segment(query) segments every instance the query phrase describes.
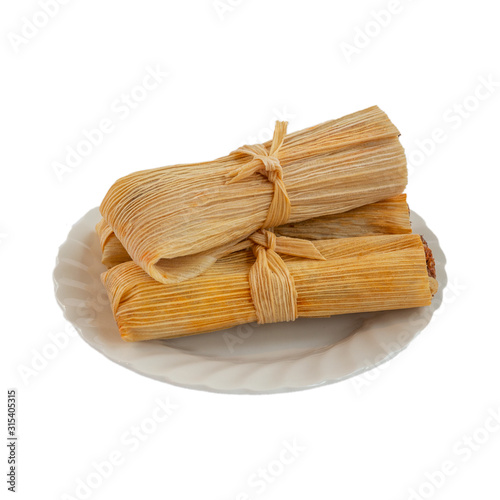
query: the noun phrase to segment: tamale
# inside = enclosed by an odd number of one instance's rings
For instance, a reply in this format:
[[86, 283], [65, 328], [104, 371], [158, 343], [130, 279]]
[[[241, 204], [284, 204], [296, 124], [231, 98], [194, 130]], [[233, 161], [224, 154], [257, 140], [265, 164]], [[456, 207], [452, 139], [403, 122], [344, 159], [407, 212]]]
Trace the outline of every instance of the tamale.
[[[277, 235], [315, 240], [377, 235], [384, 234], [411, 234], [411, 226], [408, 207], [405, 193], [397, 196], [338, 214], [329, 215], [307, 220], [299, 223], [288, 224], [274, 228]], [[132, 259], [105, 220], [101, 219], [96, 228], [100, 241], [102, 252], [102, 263], [109, 268]]]
[[[326, 260], [313, 260], [296, 257], [281, 256], [296, 284], [298, 317], [324, 317], [347, 313], [377, 311], [417, 307], [429, 305], [437, 287], [431, 252], [421, 237], [414, 234], [403, 234], [319, 240], [313, 244]], [[202, 274], [185, 282], [174, 284], [163, 284], [153, 279], [132, 261], [119, 264], [102, 274], [101, 278], [109, 297], [113, 313], [123, 339], [130, 341], [173, 338], [228, 328], [258, 320], [249, 284], [249, 274], [256, 258], [249, 250], [242, 250], [220, 259]]]
[[309, 219], [343, 212], [401, 194], [407, 183], [406, 157], [398, 139], [399, 131], [377, 106], [287, 135], [283, 123], [278, 122], [274, 139], [262, 145], [242, 147], [226, 156], [210, 162], [165, 167], [137, 172], [120, 179], [110, 188], [99, 208], [104, 219], [133, 260], [152, 277], [163, 283], [175, 283], [194, 277], [229, 251], [234, 251], [234, 246], [262, 227], [275, 227], [286, 223], [293, 224]]

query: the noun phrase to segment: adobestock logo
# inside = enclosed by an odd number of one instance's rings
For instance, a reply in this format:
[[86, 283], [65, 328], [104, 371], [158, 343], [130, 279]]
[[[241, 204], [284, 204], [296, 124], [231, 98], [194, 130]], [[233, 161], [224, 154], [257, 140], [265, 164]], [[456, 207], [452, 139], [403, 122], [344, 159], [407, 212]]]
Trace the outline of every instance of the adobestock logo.
[[71, 0], [39, 0], [38, 4], [39, 8], [29, 19], [27, 16], [21, 18], [21, 26], [18, 33], [12, 32], [8, 33], [7, 37], [14, 52], [18, 53], [22, 47], [26, 45], [39, 34], [41, 30], [49, 24], [50, 20], [56, 17], [60, 10], [61, 6], [68, 4]]
[[228, 332], [224, 332], [223, 337], [227, 349], [232, 355], [235, 351], [235, 347], [244, 343], [246, 339], [250, 338], [253, 334], [255, 330], [259, 326], [256, 322], [255, 324], [246, 324], [238, 326], [235, 333]]
[[130, 88], [128, 92], [123, 92], [110, 103], [111, 114], [100, 119], [93, 128], [83, 129], [80, 135], [72, 144], [65, 147], [64, 159], [60, 161], [53, 161], [51, 165], [53, 171], [59, 182], [63, 181], [64, 177], [73, 172], [82, 164], [85, 159], [93, 154], [98, 147], [102, 145], [106, 137], [115, 131], [119, 123], [128, 119], [134, 110], [147, 100], [153, 90], [157, 90], [170, 74], [157, 64], [155, 67], [147, 66], [139, 83]]
[[458, 101], [444, 110], [441, 117], [442, 125], [436, 127], [425, 137], [414, 140], [414, 148], [407, 153], [408, 163], [408, 172], [410, 176], [429, 159], [439, 148], [439, 146], [447, 142], [454, 132], [462, 128], [465, 123], [472, 118], [477, 111], [489, 100], [495, 95], [500, 87], [500, 82], [495, 75], [490, 74], [487, 76], [478, 75], [477, 82], [473, 90]]
[[246, 483], [247, 489], [241, 491], [235, 496], [235, 500], [250, 500], [261, 495], [282, 476], [286, 473], [286, 471], [308, 448], [298, 443], [296, 438], [284, 440], [282, 443], [282, 447], [275, 457], [263, 465], [259, 467], [252, 473], [248, 477]]
[[48, 333], [48, 339], [43, 346], [37, 349], [34, 348], [30, 350], [30, 359], [28, 363], [22, 363], [18, 365], [17, 370], [24, 384], [28, 385], [38, 378], [41, 373], [46, 371], [51, 363], [60, 357], [61, 353], [69, 347], [73, 338], [77, 337], [77, 332], [71, 324], [67, 324], [64, 328], [58, 331]]
[[431, 498], [437, 494], [449, 481], [451, 477], [455, 476], [474, 456], [482, 450], [484, 446], [500, 432], [500, 407], [489, 409], [486, 416], [481, 425], [477, 426], [472, 432], [464, 434], [452, 444], [450, 456], [441, 462], [437, 467], [430, 471], [424, 473], [424, 480], [416, 487], [409, 489], [407, 500], [426, 500]]
[[90, 471], [74, 480], [74, 487], [72, 493], [64, 493], [60, 496], [60, 500], [85, 500], [90, 498], [114, 473], [118, 469], [130, 460], [131, 455], [136, 453], [142, 445], [154, 434], [163, 427], [164, 423], [170, 419], [179, 409], [179, 405], [172, 402], [168, 396], [155, 398], [155, 405], [149, 415], [143, 418], [137, 423], [122, 432], [117, 446], [108, 452], [104, 459], [93, 460], [90, 465]]
[[392, 22], [395, 17], [404, 11], [404, 3], [410, 3], [413, 0], [406, 0], [406, 2], [402, 2], [399, 0], [390, 0], [387, 4], [385, 8], [375, 11], [371, 11], [371, 19], [361, 26], [355, 27], [353, 38], [348, 42], [343, 40], [340, 44], [340, 48], [347, 62], [351, 63], [353, 57], [361, 54], [363, 50], [370, 46], [375, 38], [379, 36]]

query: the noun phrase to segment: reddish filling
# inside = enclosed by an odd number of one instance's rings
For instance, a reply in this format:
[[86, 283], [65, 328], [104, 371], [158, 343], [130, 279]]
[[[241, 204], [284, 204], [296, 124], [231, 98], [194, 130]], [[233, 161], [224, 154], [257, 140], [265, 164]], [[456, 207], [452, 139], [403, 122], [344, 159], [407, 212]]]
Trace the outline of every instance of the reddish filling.
[[424, 246], [425, 250], [425, 254], [428, 274], [429, 277], [436, 278], [435, 260], [434, 260], [432, 252], [423, 236], [420, 236]]

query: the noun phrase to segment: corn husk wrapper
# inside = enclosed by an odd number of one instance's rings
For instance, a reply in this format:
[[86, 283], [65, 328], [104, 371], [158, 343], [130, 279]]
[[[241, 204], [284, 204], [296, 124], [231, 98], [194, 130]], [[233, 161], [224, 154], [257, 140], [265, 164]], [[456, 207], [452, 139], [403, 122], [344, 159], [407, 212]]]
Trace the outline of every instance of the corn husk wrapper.
[[[104, 219], [133, 260], [152, 277], [163, 283], [176, 283], [195, 277], [220, 258], [235, 250], [237, 244], [262, 227], [268, 219], [268, 212], [276, 192], [291, 205], [287, 223], [294, 223], [321, 216], [340, 213], [400, 194], [407, 184], [406, 157], [398, 139], [399, 131], [377, 106], [288, 135], [273, 156], [278, 157], [283, 173], [283, 181], [280, 185], [257, 172], [245, 178], [250, 162], [256, 169], [262, 164], [241, 149], [214, 161], [198, 164], [178, 165], [133, 173], [118, 180], [107, 193], [100, 207]], [[277, 148], [274, 140], [263, 145], [268, 152]]]
[[[341, 238], [387, 234], [407, 234], [412, 233], [406, 194], [402, 194], [394, 197], [347, 211], [347, 212], [320, 217], [297, 223], [286, 224], [275, 229], [276, 235], [315, 240]], [[102, 263], [109, 268], [121, 263], [131, 260], [130, 256], [105, 220], [101, 219], [96, 228], [100, 241], [102, 252]], [[213, 264], [214, 260], [211, 255], [206, 257], [206, 268]]]
[[410, 234], [412, 231], [406, 194], [402, 194], [391, 198], [357, 208], [343, 213], [324, 216], [297, 223], [286, 224], [275, 228], [276, 235], [314, 240], [370, 236], [389, 234]]
[[101, 262], [109, 268], [132, 259], [117, 237], [107, 222], [102, 218], [96, 226], [96, 231], [98, 235], [102, 252]]
[[[437, 287], [437, 281], [429, 276], [426, 258], [426, 249], [419, 235], [405, 234], [362, 237], [317, 241], [313, 243], [326, 260], [314, 260], [285, 256], [281, 256], [293, 278], [297, 294], [298, 317], [325, 317], [338, 314], [399, 309], [429, 305]], [[123, 339], [130, 341], [178, 337], [228, 328], [257, 320], [249, 283], [249, 271], [256, 261], [252, 251], [239, 251], [221, 259], [202, 274], [188, 281], [170, 285], [157, 282], [132, 261], [119, 264], [102, 274], [101, 278], [110, 299], [113, 313]]]

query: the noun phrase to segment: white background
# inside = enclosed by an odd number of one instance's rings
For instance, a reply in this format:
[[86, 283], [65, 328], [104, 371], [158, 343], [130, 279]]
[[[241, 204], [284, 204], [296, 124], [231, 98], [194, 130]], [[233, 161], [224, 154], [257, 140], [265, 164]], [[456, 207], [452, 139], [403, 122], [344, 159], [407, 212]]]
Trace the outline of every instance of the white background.
[[[251, 498], [438, 499], [499, 498], [500, 426], [488, 416], [500, 410], [498, 300], [498, 194], [500, 87], [498, 9], [494, 1], [367, 0], [359, 1], [222, 0], [217, 9], [211, 0], [171, 1], [69, 0], [44, 17], [37, 1], [23, 0], [1, 4], [1, 172], [2, 354], [3, 386], [18, 388], [18, 499], [83, 498], [78, 481], [86, 481], [94, 466], [118, 450], [125, 458], [88, 498], [235, 499], [244, 491]], [[66, 325], [54, 296], [51, 276], [56, 255], [72, 224], [100, 202], [113, 180], [134, 170], [218, 158], [253, 138], [268, 139], [270, 124], [285, 113], [290, 132], [376, 104], [381, 107], [399, 128], [410, 161], [409, 204], [438, 236], [447, 258], [448, 285], [443, 305], [424, 332], [394, 361], [365, 377], [303, 392], [266, 396], [228, 396], [178, 388], [147, 379], [109, 361], [75, 336], [52, 359], [29, 376], [20, 374]], [[120, 436], [152, 415], [157, 397], [169, 399], [179, 407], [134, 451], [122, 444]], [[64, 163], [68, 147], [75, 147], [104, 117], [112, 120], [114, 128], [73, 170], [57, 175], [53, 163]], [[117, 107], [116, 100], [142, 82], [148, 67], [170, 72], [132, 111]], [[302, 450], [274, 479], [259, 488], [250, 484], [252, 475], [279, 458], [285, 440]], [[444, 462], [451, 462], [453, 473], [439, 474]], [[429, 144], [434, 133], [441, 143]], [[489, 92], [480, 81], [490, 80]], [[6, 447], [1, 458], [6, 467]]]

